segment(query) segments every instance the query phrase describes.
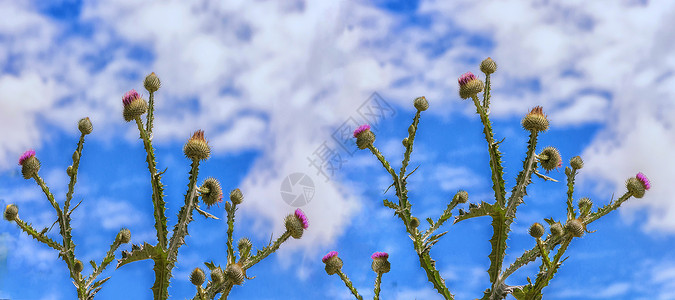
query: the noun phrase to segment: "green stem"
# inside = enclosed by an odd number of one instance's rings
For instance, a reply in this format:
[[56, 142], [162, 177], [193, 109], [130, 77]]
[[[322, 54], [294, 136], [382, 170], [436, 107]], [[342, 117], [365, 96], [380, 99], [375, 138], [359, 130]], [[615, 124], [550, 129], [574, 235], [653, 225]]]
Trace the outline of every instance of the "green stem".
[[380, 299], [379, 297], [381, 282], [381, 278], [383, 273], [380, 273], [378, 272], [375, 279], [374, 294], [374, 300], [378, 300]]
[[154, 110], [154, 92], [149, 92], [149, 101], [147, 115], [147, 119], [146, 130], [149, 136], [152, 137], [152, 133], [154, 120], [154, 114], [153, 116]]
[[17, 216], [14, 221], [16, 222], [17, 226], [25, 232], [30, 236], [39, 241], [60, 252], [63, 250], [63, 247], [55, 241], [51, 239], [45, 235], [38, 233], [31, 225], [20, 219]]
[[425, 270], [429, 281], [433, 284], [434, 288], [446, 299], [454, 300], [454, 296], [450, 292], [446, 286], [444, 280], [440, 275], [439, 271], [435, 267], [435, 263], [427, 252], [418, 253], [419, 258], [421, 267]]
[[537, 238], [536, 241], [538, 247], [542, 257], [543, 262], [544, 262], [548, 269], [552, 268], [552, 266], [547, 252], [541, 240], [541, 238]]
[[188, 225], [193, 219], [192, 217], [193, 211], [196, 205], [196, 185], [199, 169], [199, 159], [192, 159], [191, 169], [189, 173], [189, 180], [187, 194], [186, 192], [184, 205], [180, 210], [178, 216], [178, 221], [175, 226], [169, 243], [168, 254], [169, 270], [171, 270], [177, 260], [178, 249], [184, 244], [184, 238], [188, 233]]
[[567, 177], [567, 188], [568, 186], [567, 195], [567, 202], [566, 200], [567, 208], [567, 220], [575, 219], [576, 217], [573, 204], [573, 196], [575, 180], [575, 177], [577, 173], [577, 169], [571, 168], [569, 168], [570, 172], [568, 172]]
[[523, 169], [519, 174], [517, 178], [517, 182], [512, 191], [511, 195], [508, 200], [508, 204], [506, 214], [507, 218], [512, 222], [515, 216], [518, 205], [523, 202], [523, 198], [526, 194], [527, 187], [531, 182], [531, 178], [536, 166], [536, 157], [535, 153], [538, 135], [538, 131], [531, 131], [526, 154], [526, 158], [523, 163]]
[[224, 289], [221, 294], [220, 300], [226, 300], [228, 297], [231, 290], [233, 286], [232, 284], [227, 283]]
[[283, 242], [285, 242], [291, 235], [289, 231], [286, 231], [273, 243], [271, 247], [266, 247], [260, 251], [243, 265], [242, 268], [245, 270], [251, 267], [277, 250]]
[[354, 288], [352, 283], [346, 275], [346, 274], [343, 273], [342, 270], [338, 270], [337, 273], [343, 281], [348, 288], [349, 288], [351, 292], [356, 298], [356, 299], [360, 300], [364, 299], [359, 295], [357, 290]]
[[111, 244], [109, 249], [101, 263], [98, 267], [94, 269], [92, 273], [85, 282], [86, 287], [91, 284], [114, 259], [115, 257], [114, 253], [119, 247], [121, 245], [119, 241], [115, 237], [115, 241]]
[[81, 134], [77, 147], [73, 156], [79, 159], [73, 160], [72, 171], [70, 175], [70, 180], [68, 185], [68, 189], [64, 206], [64, 212], [68, 212], [73, 193], [74, 193], [74, 186], [77, 180], [77, 173], [79, 168], [79, 164], [83, 147], [84, 139], [85, 135]]
[[598, 209], [595, 213], [591, 214], [584, 222], [586, 225], [589, 224], [603, 216], [616, 209], [624, 202], [629, 199], [632, 195], [630, 192], [627, 192], [614, 202], [611, 202], [607, 205], [603, 207]]
[[138, 116], [135, 120], [137, 124], [147, 155], [146, 159], [151, 177], [153, 208], [153, 212], [155, 220], [155, 227], [157, 234], [158, 244], [162, 249], [166, 249], [168, 232], [166, 222], [165, 212], [166, 208], [163, 200], [162, 187], [160, 180], [160, 176], [157, 171], [153, 148], [149, 136], [143, 127], [142, 122]]
[[489, 115], [490, 95], [491, 85], [490, 78], [490, 74], [486, 74], [485, 87], [485, 89], [483, 95], [484, 97], [483, 102], [483, 106], [486, 111], [486, 115], [487, 113]]
[[227, 246], [228, 260], [228, 264], [232, 264], [235, 263], [236, 259], [233, 247], [233, 239], [234, 221], [236, 208], [236, 204], [232, 203], [231, 210], [227, 210], [227, 222], [228, 226], [227, 233], [227, 240], [226, 242]]
[[472, 98], [478, 113], [484, 126], [484, 133], [488, 146], [488, 150], [490, 158], [489, 162], [491, 170], [493, 186], [493, 190], [495, 194], [496, 203], [501, 207], [505, 207], [505, 194], [503, 174], [503, 168], [501, 165], [501, 156], [498, 150], [498, 143], [495, 143], [491, 126], [491, 123], [485, 109], [479, 102], [477, 95], [473, 95]]
[[408, 165], [413, 148], [413, 145], [420, 118], [420, 112], [418, 109], [411, 125], [413, 129], [412, 132], [409, 132], [408, 141], [406, 145], [406, 149], [402, 163], [400, 171], [399, 178], [404, 178], [406, 169]]

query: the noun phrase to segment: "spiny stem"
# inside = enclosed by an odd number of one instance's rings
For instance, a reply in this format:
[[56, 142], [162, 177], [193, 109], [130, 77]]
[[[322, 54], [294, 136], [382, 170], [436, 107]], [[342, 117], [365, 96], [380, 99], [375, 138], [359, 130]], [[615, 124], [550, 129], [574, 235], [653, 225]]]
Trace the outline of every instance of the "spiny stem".
[[118, 241], [116, 237], [115, 239], [111, 245], [109, 250], [99, 266], [93, 270], [92, 274], [89, 276], [85, 283], [86, 287], [87, 286], [93, 282], [102, 272], [114, 259], [115, 257], [114, 253], [119, 247], [121, 245], [119, 241]]
[[278, 249], [282, 243], [286, 241], [291, 235], [289, 231], [286, 231], [273, 243], [271, 247], [267, 247], [258, 253], [245, 263], [241, 268], [245, 270], [251, 267]]
[[77, 180], [77, 173], [79, 168], [79, 164], [83, 147], [84, 139], [85, 135], [82, 133], [78, 142], [77, 147], [73, 156], [79, 159], [73, 160], [72, 171], [70, 175], [70, 180], [68, 185], [68, 189], [64, 206], [64, 211], [67, 213], [69, 209], [71, 199], [74, 192], [74, 186]]
[[[395, 172], [394, 170], [389, 163], [380, 152], [377, 148], [370, 144], [369, 146], [368, 144], [368, 149], [376, 156], [383, 166], [391, 175], [395, 183], [398, 182], [398, 177]], [[396, 187], [398, 191], [399, 186], [397, 185]]]
[[152, 136], [153, 125], [154, 119], [154, 114], [153, 116], [154, 110], [154, 92], [150, 91], [149, 94], [149, 99], [147, 115], [146, 128], [147, 133], [151, 140]]
[[234, 221], [236, 208], [236, 204], [232, 202], [231, 210], [227, 210], [227, 222], [228, 226], [227, 233], [227, 238], [226, 243], [227, 245], [228, 263], [229, 264], [235, 263], [236, 258], [233, 247], [233, 239]]
[[360, 300], [364, 299], [359, 295], [357, 290], [354, 288], [352, 283], [349, 279], [346, 274], [345, 274], [340, 270], [338, 270], [337, 273], [343, 281], [348, 288], [349, 288], [352, 293], [356, 298], [356, 299]]
[[477, 95], [474, 94], [472, 97], [474, 104], [484, 126], [484, 133], [488, 146], [488, 150], [490, 158], [490, 163], [491, 173], [496, 202], [502, 207], [505, 207], [505, 195], [503, 173], [500, 159], [500, 155], [497, 149], [498, 147], [494, 140], [491, 123], [487, 114], [483, 106], [479, 102]]
[[225, 287], [221, 294], [220, 300], [226, 300], [229, 295], [230, 292], [233, 286], [232, 284], [228, 283], [225, 286]]
[[189, 176], [188, 190], [185, 197], [185, 202], [179, 213], [179, 219], [173, 231], [173, 234], [169, 242], [168, 257], [170, 269], [172, 269], [177, 259], [178, 248], [184, 244], [184, 238], [187, 233], [187, 228], [189, 223], [192, 219], [192, 215], [196, 202], [196, 185], [199, 169], [199, 159], [193, 159]]
[[408, 165], [413, 148], [413, 145], [420, 117], [420, 112], [418, 109], [411, 125], [413, 129], [409, 134], [405, 152], [404, 157], [400, 171], [399, 178], [404, 178], [406, 169]]
[[547, 267], [548, 269], [552, 268], [551, 262], [550, 262], [548, 254], [541, 240], [541, 238], [537, 238], [536, 241], [538, 247], [542, 257], [542, 259]]
[[490, 74], [486, 74], [485, 85], [485, 87], [483, 95], [484, 97], [483, 102], [483, 106], [486, 111], [486, 114], [489, 115], [490, 95], [491, 85], [490, 78]]
[[607, 205], [603, 207], [598, 209], [595, 213], [591, 214], [584, 222], [585, 225], [589, 224], [603, 216], [616, 209], [624, 202], [629, 199], [632, 195], [630, 192], [627, 192], [614, 202]]
[[157, 234], [158, 244], [161, 248], [166, 249], [168, 232], [166, 223], [165, 212], [166, 209], [161, 190], [161, 183], [157, 172], [154, 154], [154, 149], [152, 146], [150, 138], [144, 128], [139, 116], [135, 118], [147, 155], [146, 159], [151, 177], [153, 208], [153, 212], [155, 220], [155, 227]]
[[383, 273], [378, 272], [375, 279], [374, 296], [374, 300], [379, 300], [379, 296], [381, 283], [381, 278]]
[[527, 149], [526, 158], [523, 163], [523, 169], [519, 174], [517, 178], [517, 182], [512, 191], [512, 193], [508, 200], [508, 205], [506, 213], [507, 218], [512, 221], [515, 216], [517, 207], [523, 200], [523, 198], [526, 194], [527, 187], [531, 182], [531, 178], [536, 166], [536, 155], [535, 153], [538, 135], [538, 131], [531, 131]]
[[26, 232], [30, 236], [39, 241], [60, 252], [63, 250], [63, 247], [55, 241], [51, 239], [45, 235], [38, 233], [31, 225], [20, 219], [17, 216], [14, 220], [19, 228]]
[[567, 175], [567, 188], [568, 186], [567, 195], [567, 202], [566, 200], [567, 208], [567, 220], [575, 219], [576, 217], [573, 204], [573, 197], [575, 178], [577, 169], [567, 167], [569, 168], [566, 170], [570, 170]]

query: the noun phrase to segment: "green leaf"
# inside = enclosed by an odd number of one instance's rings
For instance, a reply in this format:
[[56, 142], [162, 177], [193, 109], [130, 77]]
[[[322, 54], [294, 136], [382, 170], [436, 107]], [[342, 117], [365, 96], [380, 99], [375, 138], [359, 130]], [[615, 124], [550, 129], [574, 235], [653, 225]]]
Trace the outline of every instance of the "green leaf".
[[211, 271], [213, 271], [215, 269], [219, 267], [220, 266], [216, 266], [213, 262], [214, 261], [209, 261], [211, 262], [204, 262], [205, 266]]
[[455, 217], [454, 224], [464, 220], [472, 218], [490, 215], [494, 208], [493, 207], [494, 205], [489, 204], [485, 202], [482, 202], [478, 205], [470, 208], [468, 212], [461, 210], [459, 216]]
[[492, 223], [493, 229], [493, 235], [490, 241], [492, 247], [492, 251], [489, 255], [490, 262], [490, 266], [488, 270], [491, 282], [495, 282], [498, 277], [501, 270], [506, 249], [506, 241], [508, 237], [508, 233], [510, 230], [504, 215], [504, 210], [497, 206], [494, 206], [494, 212], [491, 214], [493, 219]]
[[392, 209], [397, 210], [399, 209], [398, 205], [386, 199], [383, 200], [383, 205]]
[[151, 245], [146, 242], [142, 246], [132, 245], [132, 252], [126, 251], [122, 251], [122, 258], [118, 260], [118, 265], [117, 263], [116, 269], [124, 265], [132, 262], [137, 261], [148, 259], [153, 259], [157, 257], [158, 251], [162, 251], [161, 248], [156, 247]]

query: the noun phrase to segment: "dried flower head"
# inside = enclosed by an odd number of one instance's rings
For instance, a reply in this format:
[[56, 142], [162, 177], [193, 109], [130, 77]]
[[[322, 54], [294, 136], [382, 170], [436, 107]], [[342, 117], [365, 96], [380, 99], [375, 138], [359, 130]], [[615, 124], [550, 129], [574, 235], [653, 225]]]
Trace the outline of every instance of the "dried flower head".
[[524, 117], [522, 121], [522, 125], [525, 130], [531, 131], [542, 132], [547, 130], [549, 126], [549, 122], [546, 116], [543, 112], [543, 108], [540, 106], [536, 106]]
[[488, 57], [481, 62], [480, 66], [480, 70], [487, 75], [494, 73], [497, 69], [497, 64], [489, 57]]
[[205, 274], [203, 270], [197, 267], [192, 271], [190, 275], [190, 282], [196, 286], [200, 286], [204, 283], [205, 279]]
[[459, 85], [459, 94], [462, 99], [466, 99], [476, 95], [482, 91], [484, 86], [483, 82], [476, 77], [472, 72], [467, 72], [459, 77], [458, 81]]
[[390, 271], [390, 262], [388, 262], [388, 257], [389, 257], [388, 253], [384, 252], [376, 252], [370, 256], [373, 260], [371, 267], [373, 271], [379, 274], [384, 273], [386, 273]]
[[18, 214], [18, 207], [14, 204], [10, 204], [6, 206], [4, 213], [4, 217], [7, 221], [11, 221], [10, 222], [15, 220]]
[[336, 273], [342, 269], [343, 263], [341, 259], [337, 256], [339, 252], [335, 251], [331, 251], [322, 258], [322, 262], [326, 263], [325, 270], [328, 275], [332, 275]]
[[123, 114], [125, 121], [129, 122], [139, 117], [147, 111], [148, 105], [146, 101], [133, 89], [126, 93], [125, 93], [122, 100], [124, 108], [123, 110]]
[[366, 124], [359, 126], [354, 132], [354, 137], [356, 137], [357, 138], [356, 143], [359, 149], [364, 149], [373, 144], [374, 140], [375, 140], [375, 136], [370, 129], [371, 127], [367, 124]]
[[152, 73], [145, 77], [144, 82], [144, 87], [151, 93], [156, 91], [160, 88], [161, 84], [160, 80], [159, 79], [153, 71]]
[[210, 147], [205, 139], [204, 135], [204, 131], [198, 129], [186, 143], [183, 149], [186, 157], [192, 160], [204, 160], [210, 157]]
[[27, 150], [21, 155], [19, 159], [19, 163], [22, 167], [22, 172], [24, 179], [28, 179], [32, 177], [37, 174], [41, 166], [39, 161], [36, 157], [36, 152], [33, 150]]
[[80, 132], [84, 135], [88, 135], [89, 134], [93, 131], [93, 127], [89, 117], [87, 117], [80, 119], [78, 122], [78, 128]]
[[429, 105], [429, 104], [427, 100], [424, 96], [420, 97], [419, 97], [414, 100], [414, 107], [419, 111], [424, 111], [428, 109]]

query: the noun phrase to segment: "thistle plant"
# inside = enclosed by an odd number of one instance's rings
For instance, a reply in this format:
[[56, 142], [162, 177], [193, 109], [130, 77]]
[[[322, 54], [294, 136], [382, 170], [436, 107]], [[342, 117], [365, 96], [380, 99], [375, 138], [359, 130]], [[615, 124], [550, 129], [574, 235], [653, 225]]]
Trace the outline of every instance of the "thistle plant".
[[[469, 71], [458, 78], [460, 98], [471, 100], [482, 123], [484, 135], [487, 145], [494, 201], [468, 203], [468, 210], [460, 208], [455, 211], [458, 205], [467, 203], [469, 194], [465, 191], [458, 191], [449, 202], [446, 208], [436, 219], [426, 218], [429, 226], [424, 230], [419, 229], [420, 223], [418, 218], [412, 215], [412, 203], [408, 196], [407, 179], [415, 170], [407, 172], [421, 113], [429, 108], [428, 101], [422, 96], [413, 101], [416, 113], [408, 130], [408, 135], [403, 139], [404, 155], [398, 173], [374, 144], [376, 139], [367, 123], [353, 131], [358, 149], [367, 149], [376, 157], [391, 176], [393, 183], [386, 189], [393, 187], [398, 203], [383, 199], [383, 205], [393, 210], [395, 216], [399, 217], [413, 244], [413, 248], [419, 258], [420, 266], [426, 273], [428, 280], [437, 292], [446, 299], [455, 299], [439, 272], [431, 255], [431, 248], [448, 232], [435, 232], [452, 217], [454, 224], [472, 218], [489, 217], [493, 233], [490, 242], [492, 249], [488, 256], [490, 263], [487, 270], [490, 282], [481, 299], [486, 300], [505, 299], [509, 293], [518, 300], [542, 299], [542, 291], [550, 282], [564, 261], [563, 256], [573, 240], [593, 231], [587, 229], [588, 225], [618, 208], [631, 197], [642, 198], [650, 186], [649, 180], [642, 172], [626, 181], [627, 191], [622, 196], [606, 205], [593, 210], [593, 202], [588, 197], [574, 198], [575, 177], [583, 166], [583, 160], [577, 156], [572, 158], [564, 171], [567, 180], [566, 215], [564, 220], [549, 218], [543, 220], [549, 227], [549, 235], [541, 223], [537, 222], [531, 225], [529, 233], [535, 240], [531, 249], [524, 252], [511, 264], [505, 268], [504, 260], [511, 226], [516, 218], [518, 206], [523, 203], [533, 175], [545, 181], [556, 181], [539, 170], [549, 171], [563, 167], [561, 153], [554, 147], [546, 147], [537, 153], [538, 136], [549, 128], [549, 122], [541, 106], [534, 107], [522, 120], [522, 128], [530, 133], [522, 168], [510, 193], [506, 192], [502, 160], [499, 146], [502, 141], [496, 141], [490, 118], [490, 96], [491, 76], [497, 69], [496, 63], [489, 57], [481, 62], [480, 69], [485, 74], [485, 82]], [[323, 258], [328, 275], [338, 274], [357, 299], [362, 298], [349, 279], [341, 270], [343, 263], [337, 256], [337, 252], [332, 251]], [[520, 285], [507, 285], [506, 280], [518, 269], [536, 260], [541, 257], [539, 271], [534, 276], [534, 282], [528, 277], [527, 282]], [[381, 261], [376, 269], [374, 260], [373, 269], [377, 274], [375, 282], [375, 299], [379, 298], [381, 274], [389, 270], [388, 261], [385, 269]]]
[[[153, 137], [155, 94], [161, 86], [161, 82], [154, 72], [144, 79], [144, 87], [150, 93], [148, 102], [134, 89], [124, 94], [122, 100], [123, 108], [122, 115], [125, 121], [135, 123], [144, 146], [152, 191], [151, 200], [157, 241], [154, 245], [147, 242], [132, 245], [130, 251], [122, 251], [116, 269], [133, 262], [149, 259], [154, 262], [155, 281], [152, 288], [154, 300], [169, 299], [168, 289], [173, 270], [178, 260], [178, 252], [188, 234], [188, 226], [193, 220], [194, 211], [208, 219], [219, 219], [202, 209], [198, 202], [200, 197], [207, 209], [223, 201], [223, 190], [217, 179], [210, 177], [204, 180], [201, 186], [197, 184], [200, 164], [211, 156], [211, 149], [202, 130], [195, 131], [183, 147], [184, 156], [191, 162], [184, 202], [180, 209], [170, 239], [166, 215], [166, 206], [162, 176], [167, 170], [160, 171], [154, 154]], [[85, 136], [92, 132], [93, 127], [88, 117], [78, 122], [78, 127], [82, 134], [73, 157], [73, 164], [66, 169], [70, 181], [63, 208], [55, 199], [38, 173], [41, 164], [31, 149], [23, 154], [19, 161], [24, 179], [33, 178], [41, 188], [56, 211], [60, 232], [63, 242], [59, 244], [46, 235], [49, 227], [39, 232], [19, 217], [18, 208], [14, 203], [5, 207], [4, 218], [15, 223], [30, 236], [56, 250], [66, 264], [77, 290], [78, 299], [92, 299], [110, 277], [95, 282], [96, 277], [115, 259], [115, 252], [121, 244], [130, 243], [130, 230], [122, 229], [115, 238], [107, 254], [100, 264], [90, 261], [94, 271], [87, 277], [82, 275], [83, 263], [75, 257], [75, 246], [71, 235], [70, 214], [80, 205], [70, 208]], [[243, 201], [243, 192], [237, 188], [230, 193], [230, 199], [224, 204], [227, 215], [227, 262], [223, 269], [212, 262], [205, 263], [211, 272], [206, 287], [201, 286], [206, 280], [206, 273], [197, 267], [190, 275], [190, 281], [198, 287], [196, 299], [213, 299], [220, 294], [220, 299], [226, 299], [233, 285], [241, 285], [247, 277], [245, 271], [274, 252], [290, 237], [299, 239], [308, 227], [308, 219], [300, 209], [285, 218], [286, 231], [274, 242], [257, 251], [255, 255], [250, 255], [252, 244], [248, 238], [240, 239], [238, 245], [239, 260], [235, 255], [233, 244], [234, 219], [237, 208]]]
[[[72, 157], [72, 165], [68, 166], [66, 172], [69, 178], [68, 190], [62, 206], [57, 200], [39, 174], [41, 164], [34, 150], [27, 150], [19, 159], [22, 174], [25, 179], [33, 179], [42, 190], [47, 199], [54, 209], [57, 217], [51, 227], [46, 227], [39, 232], [30, 224], [20, 218], [18, 205], [12, 204], [7, 205], [4, 212], [4, 218], [10, 222], [15, 222], [18, 227], [31, 237], [57, 251], [60, 257], [65, 263], [70, 276], [76, 288], [78, 299], [93, 299], [102, 286], [110, 277], [99, 280], [96, 280], [99, 276], [115, 258], [115, 252], [122, 244], [129, 243], [131, 234], [128, 229], [121, 229], [112, 242], [109, 250], [99, 264], [91, 259], [92, 273], [88, 275], [82, 273], [84, 267], [82, 261], [76, 258], [75, 250], [77, 246], [72, 239], [71, 215], [83, 201], [78, 202], [74, 207], [70, 208], [78, 173], [80, 159], [82, 155], [85, 136], [93, 132], [93, 127], [89, 118], [83, 118], [78, 123], [78, 128], [81, 133], [80, 138]], [[48, 235], [52, 227], [58, 224], [61, 243], [56, 241]]]

